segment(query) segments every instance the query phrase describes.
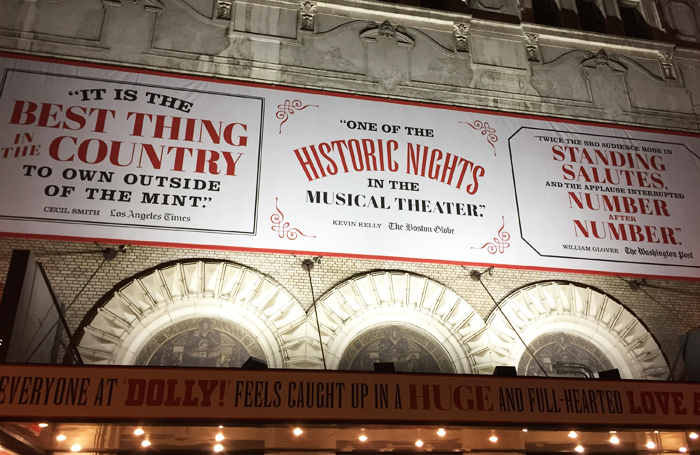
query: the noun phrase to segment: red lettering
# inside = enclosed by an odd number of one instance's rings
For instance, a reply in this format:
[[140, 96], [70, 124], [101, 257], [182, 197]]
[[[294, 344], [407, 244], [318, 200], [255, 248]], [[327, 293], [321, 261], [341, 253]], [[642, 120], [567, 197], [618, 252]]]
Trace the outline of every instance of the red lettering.
[[16, 100], [10, 122], [10, 124], [21, 125], [31, 125], [36, 121], [36, 117], [33, 113], [38, 107], [36, 103]]

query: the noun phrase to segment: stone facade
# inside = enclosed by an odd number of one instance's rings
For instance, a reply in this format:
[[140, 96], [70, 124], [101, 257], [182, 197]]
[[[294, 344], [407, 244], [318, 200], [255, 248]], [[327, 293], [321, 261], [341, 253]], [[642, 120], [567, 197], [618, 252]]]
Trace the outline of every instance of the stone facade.
[[[605, 1], [595, 3], [603, 18], [604, 34], [585, 31], [577, 13], [581, 2], [561, 1], [555, 5], [560, 27], [535, 24], [537, 3], [530, 0], [473, 0], [452, 4], [453, 12], [364, 0], [301, 1], [273, 0], [230, 1], [208, 0], [0, 0], [0, 51], [221, 78], [511, 112], [692, 132], [699, 132], [700, 100], [700, 4], [675, 0]], [[663, 354], [659, 356], [677, 378], [683, 376], [683, 362], [676, 362], [680, 335], [699, 326], [700, 283], [689, 281], [647, 280], [645, 286], [630, 285], [631, 278], [498, 268], [483, 279], [488, 291], [470, 276], [471, 268], [451, 265], [324, 257], [311, 273], [316, 297], [323, 300], [354, 277], [376, 271], [400, 271], [428, 278], [463, 299], [481, 321], [496, 321], [500, 315], [491, 297], [507, 306], [525, 289], [541, 282], [571, 282], [609, 297], [651, 334]], [[66, 304], [69, 323], [82, 337], [92, 309], [119, 284], [144, 271], [170, 261], [203, 259], [231, 262], [250, 269], [278, 285], [311, 316], [312, 298], [307, 275], [300, 265], [301, 258], [289, 255], [134, 246], [103, 265], [83, 291], [79, 292], [103, 260], [94, 244], [4, 237], [0, 241], [0, 279], [5, 280], [12, 249], [30, 249], [45, 266], [60, 298]], [[555, 325], [532, 333], [530, 342], [549, 333], [566, 333], [580, 337], [567, 318], [596, 318], [591, 312], [547, 312]], [[308, 343], [296, 367], [319, 367], [312, 324], [299, 339]], [[625, 36], [628, 16], [644, 18], [647, 39]], [[354, 335], [342, 343], [331, 329], [323, 335], [326, 345], [348, 346]], [[504, 353], [499, 361], [492, 358], [474, 372], [486, 372], [509, 357]], [[658, 371], [643, 377], [664, 378], [669, 371]], [[391, 320], [387, 309], [387, 326], [407, 324]], [[274, 365], [292, 367], [281, 358]], [[504, 351], [515, 339], [499, 344]], [[458, 372], [472, 371], [465, 367], [455, 367]], [[339, 331], [348, 324], [336, 322]]]

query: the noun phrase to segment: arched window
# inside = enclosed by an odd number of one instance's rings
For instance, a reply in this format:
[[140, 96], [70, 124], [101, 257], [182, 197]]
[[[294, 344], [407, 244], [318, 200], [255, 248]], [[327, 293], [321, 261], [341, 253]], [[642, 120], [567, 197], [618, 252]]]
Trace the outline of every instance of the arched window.
[[95, 364], [228, 367], [239, 367], [249, 356], [261, 358], [274, 368], [311, 368], [321, 364], [315, 349], [306, 336], [308, 321], [304, 309], [283, 287], [267, 276], [253, 269], [232, 262], [212, 260], [185, 259], [166, 263], [144, 271], [118, 284], [97, 302], [85, 317], [76, 334], [78, 347], [85, 362]]
[[401, 271], [376, 271], [351, 278], [339, 284], [321, 297], [317, 303], [318, 315], [324, 339], [325, 353], [329, 369], [371, 369], [374, 362], [392, 362], [399, 371], [457, 373], [491, 373], [491, 358], [486, 327], [482, 319], [467, 301], [443, 285], [426, 277]]
[[[508, 295], [491, 314], [486, 322], [492, 335], [491, 344], [494, 354], [494, 365], [515, 365], [522, 375], [579, 376], [588, 369], [594, 374], [614, 368], [618, 369], [623, 379], [665, 379], [669, 372], [668, 364], [655, 339], [640, 320], [614, 298], [586, 285], [561, 281], [552, 281], [528, 285]], [[535, 362], [530, 352], [539, 362]]]

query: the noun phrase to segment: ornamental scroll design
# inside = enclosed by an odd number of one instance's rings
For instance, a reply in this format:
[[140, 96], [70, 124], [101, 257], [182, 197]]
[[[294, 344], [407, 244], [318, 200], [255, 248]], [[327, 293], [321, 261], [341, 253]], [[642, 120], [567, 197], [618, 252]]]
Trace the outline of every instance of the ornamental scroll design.
[[360, 32], [360, 40], [367, 42], [376, 42], [378, 35], [386, 39], [396, 39], [398, 46], [413, 47], [415, 44], [415, 40], [408, 34], [408, 30], [404, 26], [400, 25], [395, 26], [387, 20], [380, 24], [371, 21], [366, 24], [368, 25]]
[[285, 218], [278, 206], [278, 198], [276, 198], [276, 207], [277, 213], [273, 214], [270, 219], [273, 224], [271, 228], [273, 231], [277, 232], [280, 239], [296, 240], [300, 234], [302, 237], [310, 237], [314, 238], [317, 236], [312, 236], [304, 234], [297, 228], [291, 228], [289, 222], [285, 222]]
[[114, 6], [118, 7], [122, 6], [122, 1], [127, 1], [133, 4], [143, 4], [145, 10], [151, 12], [161, 12], [165, 10], [165, 7], [161, 0], [102, 0], [102, 3], [107, 6]]
[[481, 135], [486, 136], [487, 141], [492, 147], [494, 152], [494, 156], [496, 156], [496, 148], [494, 142], [498, 141], [495, 128], [491, 127], [488, 122], [483, 122], [479, 120], [475, 120], [473, 123], [465, 122], [460, 121], [459, 123], [463, 123], [468, 125], [474, 129], [481, 132]]
[[494, 237], [493, 242], [489, 242], [485, 243], [482, 247], [472, 247], [472, 249], [485, 249], [491, 254], [502, 254], [505, 250], [511, 246], [508, 242], [511, 237], [509, 233], [505, 230], [505, 224], [504, 217], [502, 217], [502, 227], [500, 228], [496, 237]]
[[627, 68], [621, 63], [619, 61], [616, 55], [612, 54], [608, 55], [602, 48], [595, 54], [588, 52], [584, 52], [584, 60], [581, 62], [580, 66], [584, 68], [609, 68], [614, 72], [626, 72]]
[[302, 110], [308, 107], [320, 107], [317, 105], [305, 105], [299, 100], [285, 100], [283, 104], [278, 105], [278, 110], [276, 114], [276, 117], [281, 120], [279, 131], [279, 134], [281, 134], [282, 125], [287, 121], [290, 115], [294, 114], [297, 110]]
[[300, 9], [301, 21], [301, 30], [310, 31], [314, 31], [314, 27], [315, 15], [317, 11], [317, 2], [310, 0], [300, 0], [299, 5]]

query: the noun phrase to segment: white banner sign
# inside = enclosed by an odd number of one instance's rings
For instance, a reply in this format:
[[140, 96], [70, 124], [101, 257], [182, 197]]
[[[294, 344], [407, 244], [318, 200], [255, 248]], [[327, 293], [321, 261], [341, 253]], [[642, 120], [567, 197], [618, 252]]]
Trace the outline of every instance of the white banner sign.
[[5, 235], [106, 240], [118, 242], [320, 254], [667, 277], [700, 278], [700, 184], [700, 137], [602, 126], [341, 95], [68, 64], [9, 58], [1, 59], [0, 120], [0, 229]]

